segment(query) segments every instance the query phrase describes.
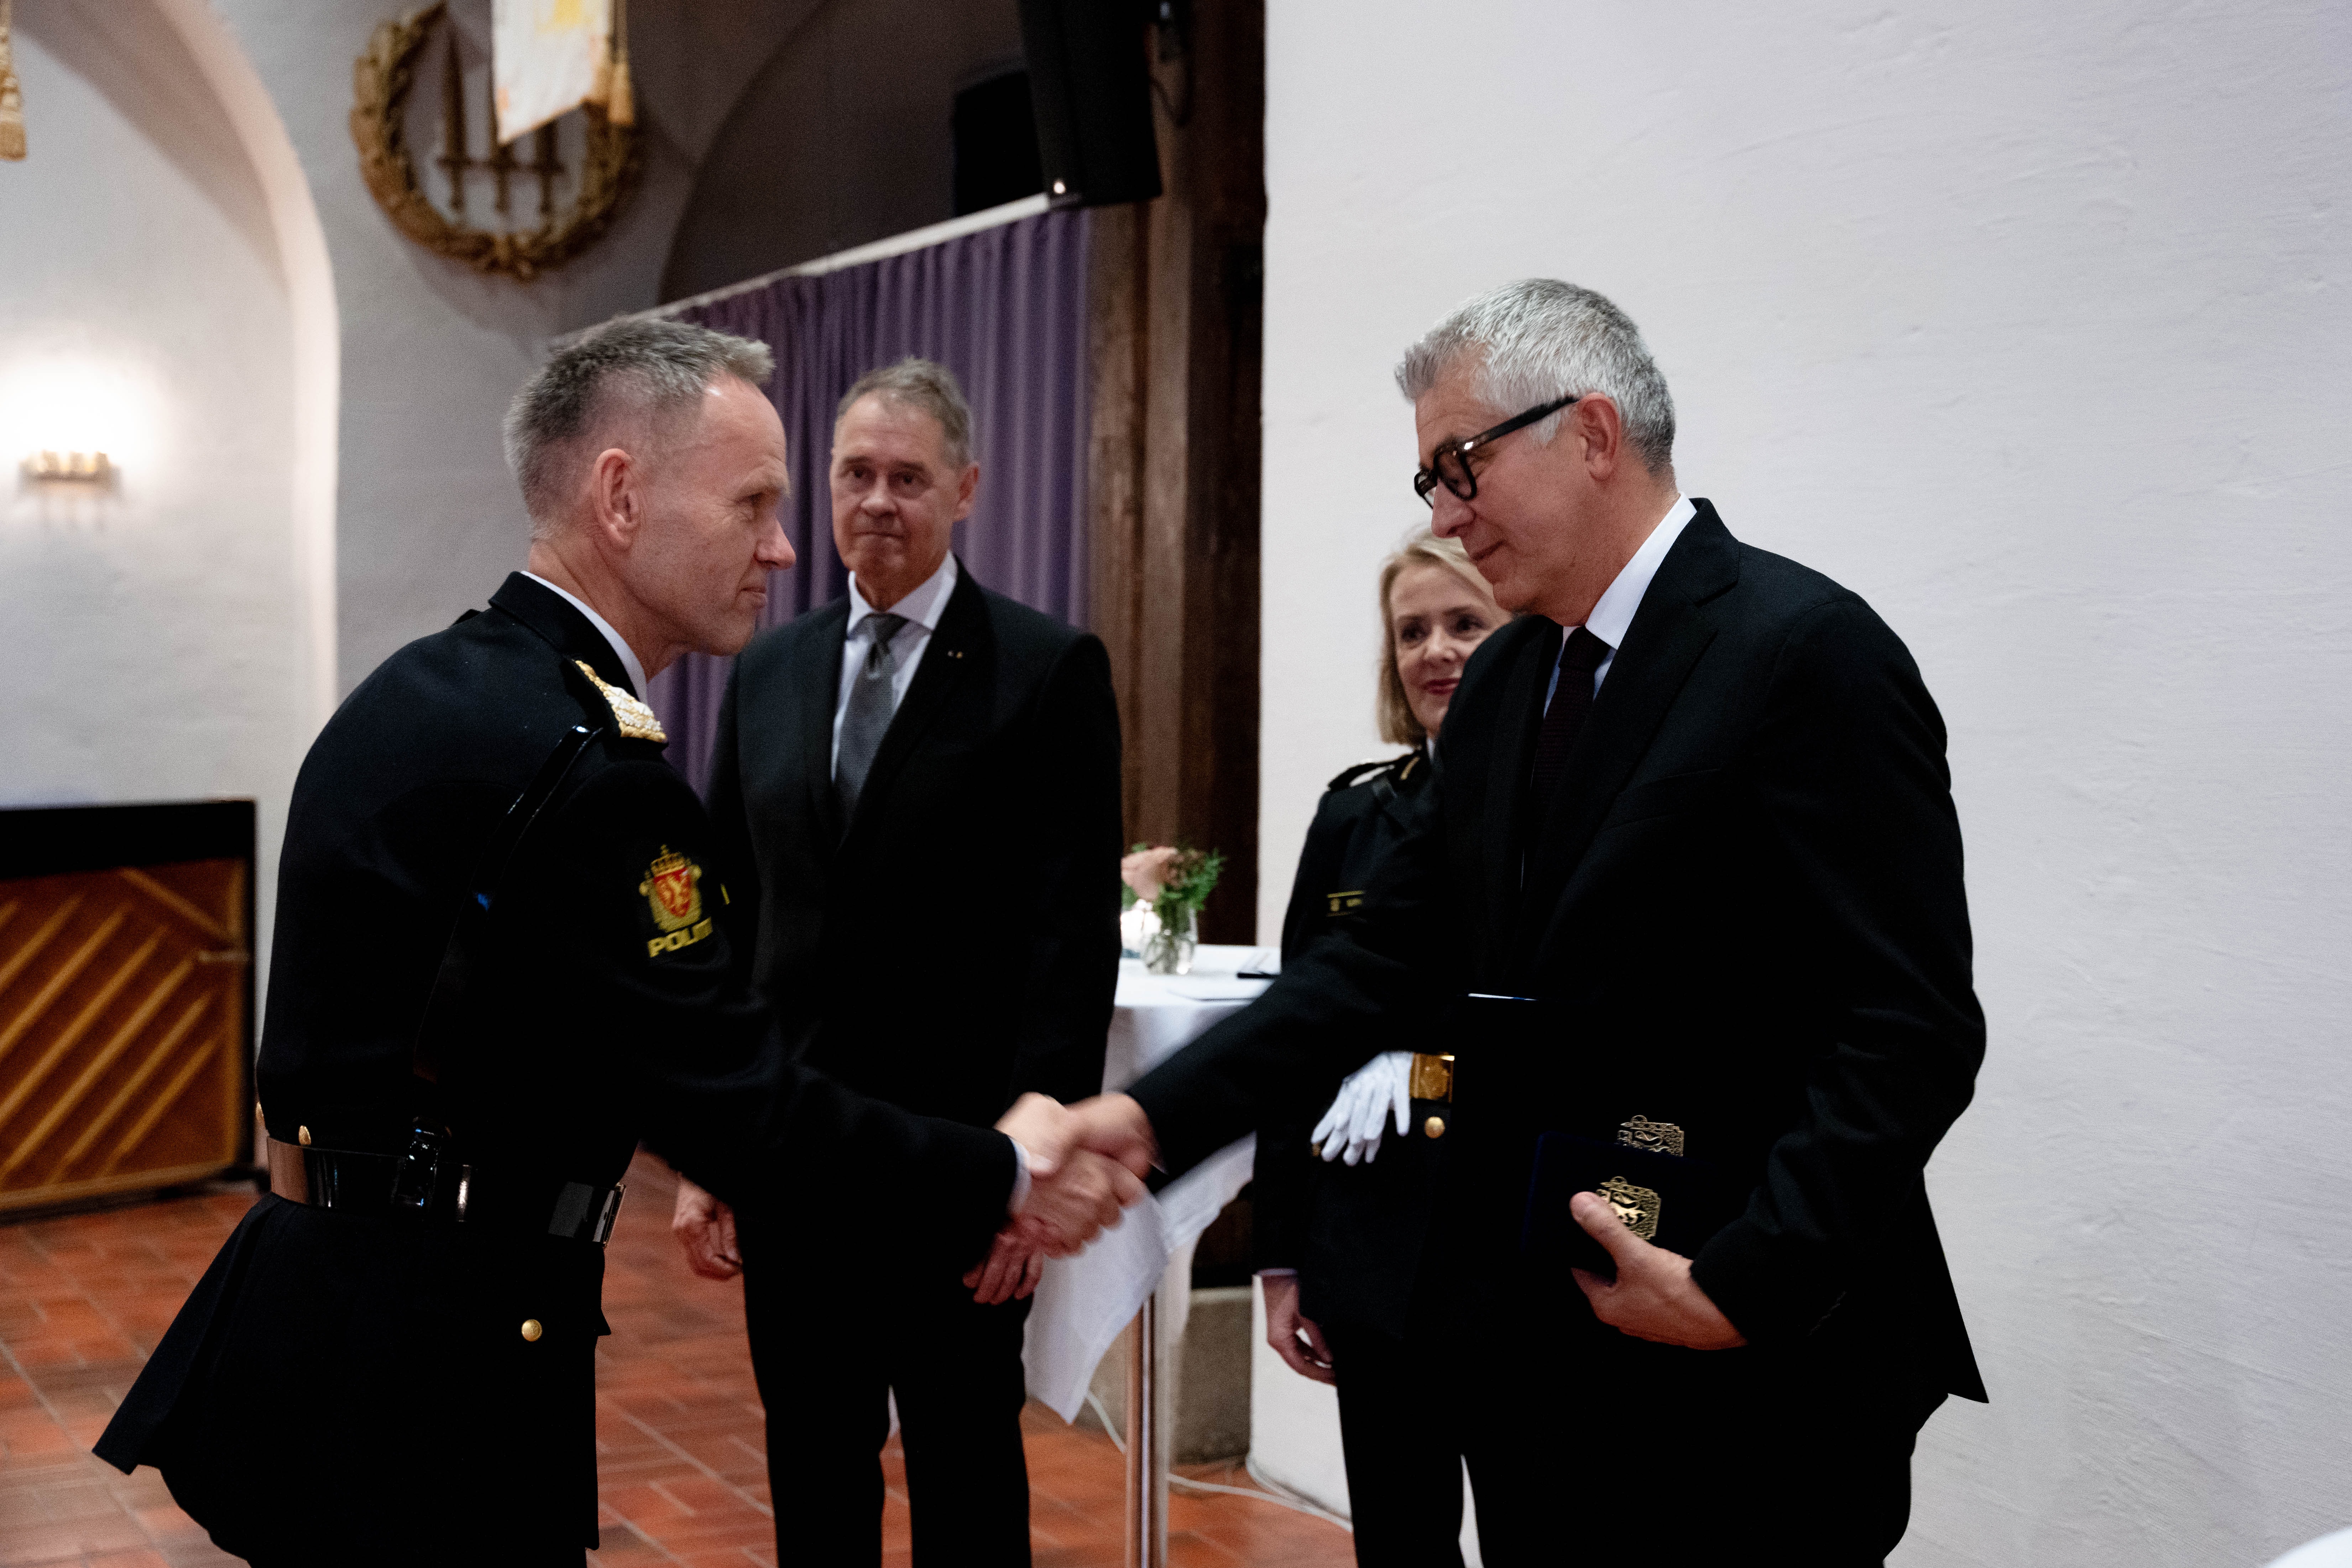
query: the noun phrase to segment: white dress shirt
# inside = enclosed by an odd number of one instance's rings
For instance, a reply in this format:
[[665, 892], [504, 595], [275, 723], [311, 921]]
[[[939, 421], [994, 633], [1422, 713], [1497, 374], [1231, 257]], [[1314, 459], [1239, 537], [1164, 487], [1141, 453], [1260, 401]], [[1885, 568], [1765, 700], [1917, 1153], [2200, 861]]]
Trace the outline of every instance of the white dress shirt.
[[[1688, 498], [1680, 496], [1596, 603], [1583, 624], [1585, 628], [1607, 646], [1609, 649], [1592, 673], [1594, 694], [1598, 692], [1632, 624], [1645, 592], [1680, 533], [1696, 516], [1696, 508]], [[1559, 676], [1556, 651], [1554, 667], [1547, 690], [1547, 710]]]
[[544, 578], [527, 571], [521, 574], [556, 594], [580, 611], [605, 638], [614, 650], [631, 683], [633, 693], [642, 700], [646, 698], [647, 679], [640, 660], [626, 642], [608, 622], [583, 599]]
[[[888, 608], [888, 613], [907, 617], [889, 643], [898, 664], [890, 695], [893, 714], [905, 696], [958, 580], [957, 561], [950, 552], [927, 580]], [[841, 731], [850, 696], [862, 669], [874, 634], [868, 619], [877, 613], [865, 599], [853, 573], [849, 585], [850, 612], [845, 633], [845, 647], [832, 732], [832, 763], [837, 768]]]

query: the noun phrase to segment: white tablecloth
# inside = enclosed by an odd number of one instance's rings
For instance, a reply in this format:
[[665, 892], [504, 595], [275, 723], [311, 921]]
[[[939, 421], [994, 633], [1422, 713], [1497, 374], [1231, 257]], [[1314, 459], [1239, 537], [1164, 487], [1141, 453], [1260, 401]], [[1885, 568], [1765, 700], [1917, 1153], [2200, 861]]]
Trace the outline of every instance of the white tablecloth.
[[[1251, 1177], [1255, 1137], [1230, 1145], [1136, 1207], [1076, 1257], [1047, 1262], [1026, 1325], [1024, 1361], [1029, 1392], [1068, 1422], [1082, 1406], [1094, 1369], [1150, 1293], [1170, 1279], [1160, 1309], [1163, 1345], [1180, 1337], [1188, 1303], [1191, 1247]], [[1137, 960], [1123, 960], [1106, 1057], [1105, 1090], [1122, 1089], [1211, 1026], [1262, 993], [1267, 981], [1237, 979], [1235, 972], [1273, 955], [1256, 947], [1202, 945], [1189, 976], [1154, 976]]]

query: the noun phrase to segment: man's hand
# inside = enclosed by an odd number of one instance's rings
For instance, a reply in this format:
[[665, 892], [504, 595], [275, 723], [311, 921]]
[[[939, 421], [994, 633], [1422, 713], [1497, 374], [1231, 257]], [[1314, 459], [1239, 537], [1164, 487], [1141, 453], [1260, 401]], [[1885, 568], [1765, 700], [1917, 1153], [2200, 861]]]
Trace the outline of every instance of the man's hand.
[[1268, 1343], [1290, 1368], [1303, 1376], [1326, 1384], [1337, 1384], [1334, 1362], [1318, 1325], [1297, 1311], [1298, 1286], [1296, 1275], [1267, 1274], [1260, 1277], [1266, 1307]]
[[1103, 1228], [1118, 1222], [1123, 1208], [1141, 1200], [1146, 1192], [1140, 1181], [1122, 1165], [1090, 1150], [1073, 1148], [1049, 1175], [1039, 1177], [1033, 1160], [1031, 1188], [1026, 1201], [1009, 1230], [1020, 1247], [1055, 1258], [1076, 1254]]
[[1614, 1284], [1581, 1268], [1571, 1271], [1600, 1320], [1624, 1333], [1653, 1342], [1700, 1350], [1735, 1349], [1748, 1342], [1692, 1279], [1690, 1259], [1644, 1241], [1628, 1229], [1611, 1205], [1595, 1193], [1577, 1193], [1570, 1201], [1570, 1214], [1609, 1253], [1618, 1271]]
[[995, 1305], [1010, 1300], [1025, 1299], [1033, 1294], [1039, 1281], [1045, 1253], [1029, 1247], [1021, 1237], [1017, 1226], [1009, 1226], [996, 1236], [988, 1257], [963, 1276], [963, 1285], [974, 1290], [974, 1300], [984, 1305]]
[[1022, 1146], [1028, 1158], [1028, 1169], [1033, 1181], [1049, 1179], [1058, 1169], [1066, 1154], [1078, 1144], [1082, 1123], [1074, 1111], [1050, 1097], [1035, 1092], [1022, 1093], [1009, 1110], [995, 1123], [995, 1128]]
[[691, 1271], [706, 1279], [721, 1279], [732, 1278], [742, 1271], [732, 1208], [682, 1176], [670, 1228], [684, 1248]]
[[1115, 1161], [1139, 1178], [1147, 1175], [1158, 1160], [1158, 1149], [1150, 1123], [1139, 1103], [1124, 1093], [1110, 1093], [1082, 1100], [1067, 1109], [1076, 1121], [1078, 1142], [1082, 1146]]

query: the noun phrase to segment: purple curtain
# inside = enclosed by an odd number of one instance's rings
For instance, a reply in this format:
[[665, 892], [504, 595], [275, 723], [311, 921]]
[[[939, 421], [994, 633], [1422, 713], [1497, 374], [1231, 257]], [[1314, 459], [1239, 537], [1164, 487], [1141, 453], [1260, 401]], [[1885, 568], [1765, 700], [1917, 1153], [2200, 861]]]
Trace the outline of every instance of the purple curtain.
[[[954, 547], [979, 583], [1074, 625], [1088, 624], [1090, 568], [1085, 515], [1087, 398], [1086, 351], [1087, 225], [1083, 211], [1037, 216], [862, 266], [814, 277], [793, 277], [682, 312], [680, 319], [769, 343], [777, 365], [769, 391], [785, 426], [793, 490], [783, 517], [798, 562], [790, 572], [773, 574], [762, 624], [774, 625], [846, 595], [847, 574], [833, 546], [827, 471], [835, 405], [861, 374], [912, 354], [940, 361], [959, 377], [972, 408], [981, 483], [971, 517], [955, 528]], [[706, 792], [718, 715], [731, 660], [690, 654], [652, 679], [648, 699], [672, 738], [667, 755], [700, 792]]]

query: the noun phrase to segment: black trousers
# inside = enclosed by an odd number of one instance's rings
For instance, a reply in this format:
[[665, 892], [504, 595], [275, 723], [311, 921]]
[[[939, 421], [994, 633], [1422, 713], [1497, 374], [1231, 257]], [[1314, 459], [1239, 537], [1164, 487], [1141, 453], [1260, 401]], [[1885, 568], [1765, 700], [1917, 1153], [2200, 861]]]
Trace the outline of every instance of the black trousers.
[[957, 1279], [906, 1281], [879, 1261], [848, 1268], [837, 1283], [812, 1290], [807, 1271], [792, 1266], [794, 1241], [739, 1218], [745, 1267], [747, 1330], [765, 1415], [768, 1469], [778, 1534], [778, 1568], [871, 1568], [880, 1561], [884, 1480], [878, 1455], [888, 1436], [888, 1399], [895, 1394], [905, 1458], [915, 1561], [931, 1564], [1029, 1565], [1028, 1480], [1019, 1421], [1026, 1393], [1021, 1353], [1028, 1301], [979, 1307]]
[[1411, 1345], [1378, 1329], [1344, 1321], [1318, 1321], [1334, 1357], [1343, 1450], [1351, 1509], [1356, 1562], [1366, 1568], [1461, 1568], [1463, 1431], [1457, 1378], [1442, 1361], [1430, 1360], [1424, 1344]]
[[[1403, 1340], [1359, 1325], [1327, 1325], [1337, 1367], [1359, 1563], [1456, 1563], [1460, 1524], [1457, 1453], [1469, 1468], [1482, 1560], [1492, 1568], [1646, 1561], [1703, 1563], [1785, 1561], [1819, 1568], [1876, 1568], [1906, 1531], [1910, 1502], [1909, 1467], [1917, 1431], [1942, 1397], [1861, 1385], [1802, 1351], [1689, 1351], [1635, 1341], [1595, 1322], [1579, 1303], [1519, 1301], [1471, 1318], [1420, 1314]], [[1350, 1373], [1362, 1384], [1350, 1415]]]

